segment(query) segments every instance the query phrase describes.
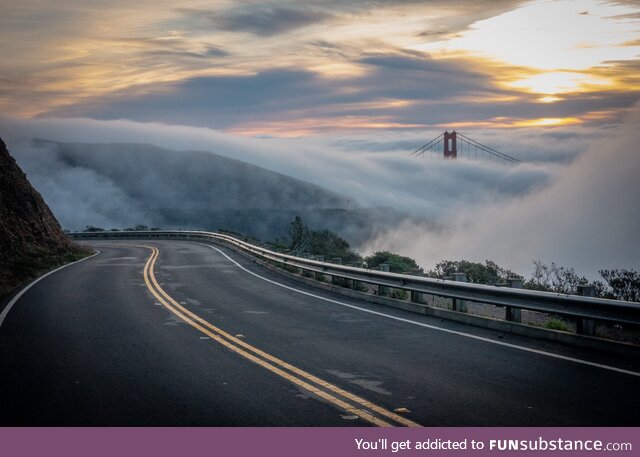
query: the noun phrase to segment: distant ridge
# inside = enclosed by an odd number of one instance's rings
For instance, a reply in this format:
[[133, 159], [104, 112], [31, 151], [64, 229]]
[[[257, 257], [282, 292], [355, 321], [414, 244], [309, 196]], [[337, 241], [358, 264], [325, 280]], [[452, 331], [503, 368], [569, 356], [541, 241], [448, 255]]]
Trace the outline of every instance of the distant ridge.
[[42, 191], [52, 189], [50, 202], [65, 228], [80, 230], [89, 224], [108, 229], [130, 227], [139, 224], [166, 228], [227, 229], [268, 241], [286, 235], [295, 216], [301, 216], [310, 227], [334, 231], [356, 245], [408, 218], [406, 214], [386, 208], [361, 208], [346, 198], [326, 188], [254, 165], [211, 152], [199, 151], [174, 151], [147, 144], [115, 143], [66, 143], [34, 139], [30, 153], [17, 157], [26, 167], [35, 183], [42, 182]]

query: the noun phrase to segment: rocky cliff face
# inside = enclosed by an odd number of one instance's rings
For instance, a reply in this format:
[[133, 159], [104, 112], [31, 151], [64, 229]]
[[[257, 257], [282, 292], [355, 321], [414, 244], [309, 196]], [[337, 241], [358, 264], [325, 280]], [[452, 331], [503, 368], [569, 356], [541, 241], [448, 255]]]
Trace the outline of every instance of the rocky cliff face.
[[82, 255], [83, 251], [68, 240], [55, 217], [41, 196], [31, 185], [26, 176], [9, 153], [4, 142], [0, 138], [0, 298], [12, 289], [42, 271]]

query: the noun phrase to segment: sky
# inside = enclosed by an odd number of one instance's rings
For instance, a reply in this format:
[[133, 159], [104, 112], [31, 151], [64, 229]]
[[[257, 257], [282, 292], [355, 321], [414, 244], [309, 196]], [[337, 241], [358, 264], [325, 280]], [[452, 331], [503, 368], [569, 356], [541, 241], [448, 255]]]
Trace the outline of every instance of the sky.
[[[533, 258], [574, 266], [589, 274], [604, 266], [640, 267], [640, 249], [631, 234], [640, 230], [636, 199], [640, 190], [632, 171], [640, 171], [636, 144], [640, 90], [640, 1], [563, 0], [547, 1], [473, 0], [435, 1], [387, 0], [246, 1], [88, 0], [23, 0], [19, 2], [0, 0], [0, 134], [19, 159], [29, 137], [85, 142], [145, 142], [176, 150], [210, 150], [337, 190], [364, 206], [391, 206], [447, 228], [437, 233], [415, 224], [374, 238], [361, 249], [389, 248], [412, 254], [427, 268], [442, 258], [498, 259], [511, 268], [527, 268]], [[455, 163], [409, 157], [410, 152], [446, 129], [456, 129], [524, 162], [516, 167], [460, 160]]]
[[637, 98], [640, 85], [638, 66], [640, 3], [584, 0], [533, 1], [486, 0], [430, 1], [391, 0], [311, 1], [199, 1], [136, 0], [86, 1], [2, 0], [0, 23], [0, 105], [4, 114], [19, 117], [82, 117], [152, 121], [208, 127], [242, 135], [302, 136], [314, 133], [361, 130], [423, 129], [431, 127], [496, 128], [616, 122]]

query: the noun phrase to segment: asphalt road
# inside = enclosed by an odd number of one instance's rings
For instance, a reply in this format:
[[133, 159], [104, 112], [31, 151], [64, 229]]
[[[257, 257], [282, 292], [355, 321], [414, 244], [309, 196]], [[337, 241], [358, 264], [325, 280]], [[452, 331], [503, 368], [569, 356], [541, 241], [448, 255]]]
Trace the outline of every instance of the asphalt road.
[[91, 243], [101, 254], [51, 274], [28, 290], [15, 304], [0, 327], [0, 425], [132, 425], [268, 426], [586, 426], [640, 425], [640, 375], [640, 361], [589, 352], [390, 309], [331, 294], [285, 279], [227, 248], [180, 241], [133, 242], [117, 241]]

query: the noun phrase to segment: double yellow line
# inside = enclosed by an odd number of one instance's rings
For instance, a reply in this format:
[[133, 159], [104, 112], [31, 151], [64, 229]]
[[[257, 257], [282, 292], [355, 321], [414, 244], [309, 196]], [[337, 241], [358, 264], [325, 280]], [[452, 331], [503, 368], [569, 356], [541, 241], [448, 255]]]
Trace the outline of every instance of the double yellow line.
[[156, 299], [166, 308], [182, 320], [225, 347], [277, 375], [329, 402], [349, 414], [357, 416], [374, 425], [382, 427], [403, 426], [416, 427], [420, 425], [395, 413], [385, 409], [300, 369], [249, 344], [218, 328], [181, 305], [166, 293], [158, 283], [154, 273], [154, 267], [160, 251], [154, 246], [140, 246], [151, 250], [151, 255], [145, 265], [143, 273], [146, 285]]

